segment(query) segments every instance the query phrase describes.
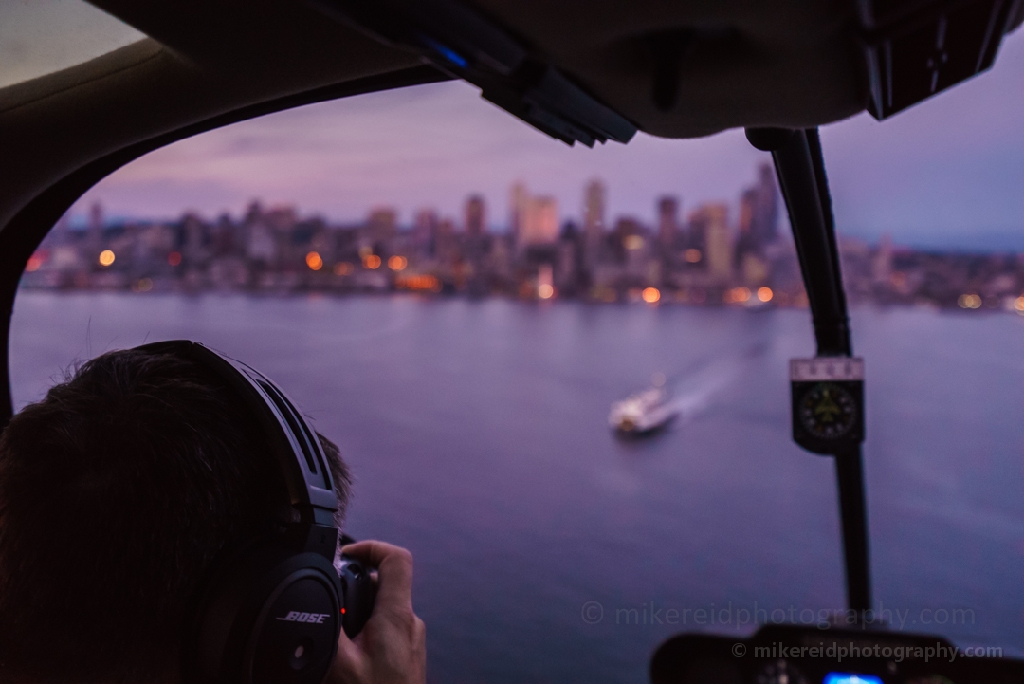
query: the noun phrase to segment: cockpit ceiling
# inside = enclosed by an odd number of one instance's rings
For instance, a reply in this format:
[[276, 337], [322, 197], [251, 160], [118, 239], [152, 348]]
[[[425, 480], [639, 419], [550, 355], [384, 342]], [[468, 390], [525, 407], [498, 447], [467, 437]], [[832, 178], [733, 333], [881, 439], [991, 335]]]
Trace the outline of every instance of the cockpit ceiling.
[[[508, 28], [609, 105], [649, 133], [673, 138], [701, 137], [727, 128], [750, 125], [810, 126], [848, 117], [864, 109], [868, 101], [859, 69], [861, 58], [853, 38], [854, 8], [850, 1], [782, 0], [696, 0], [673, 2], [658, 0], [478, 0], [476, 7]], [[311, 6], [295, 0], [262, 0], [240, 3], [229, 0], [165, 0], [157, 3], [132, 0], [95, 0], [95, 4], [208, 70], [231, 73], [234, 80], [294, 78], [303, 81], [341, 66], [337, 61], [352, 56], [344, 47], [365, 42], [365, 37], [349, 27], [332, 21]], [[675, 83], [658, 103], [655, 90], [661, 80]], [[375, 48], [373, 52], [393, 50], [395, 64], [407, 61], [400, 48]], [[684, 55], [672, 55], [681, 35], [685, 41]]]
[[[756, 125], [811, 126], [848, 117], [866, 108], [867, 94], [861, 87], [860, 58], [853, 34], [855, 23], [852, 2], [801, 0], [687, 0], [672, 2], [661, 0], [563, 0], [557, 3], [543, 0], [481, 0], [480, 5], [508, 26], [529, 37], [569, 73], [577, 77], [607, 103], [653, 135], [676, 138], [698, 137], [732, 127]], [[659, 86], [676, 91], [662, 94], [659, 102]]]
[[[83, 64], [0, 90], [0, 176], [6, 180], [0, 198], [1, 227], [33, 197], [83, 166], [138, 144], [139, 155], [153, 146], [252, 114], [300, 104], [307, 95], [326, 89], [344, 94], [446, 79], [439, 70], [423, 65], [424, 55], [377, 38], [372, 30], [324, 13], [323, 3], [363, 3], [368, 7], [437, 8], [445, 2], [463, 3], [504, 32], [565, 85], [547, 105], [568, 93], [591, 109], [612, 111], [624, 126], [613, 126], [609, 138], [627, 140], [633, 126], [653, 135], [672, 138], [700, 137], [739, 126], [810, 127], [849, 117], [870, 106], [884, 117], [915, 100], [880, 102], [877, 81], [866, 77], [866, 61], [858, 36], [864, 20], [855, 7], [874, 4], [886, 11], [907, 6], [1000, 7], [1000, 29], [1021, 23], [1023, 0], [536, 0], [91, 0], [92, 4], [150, 37]], [[501, 105], [529, 121], [531, 102], [524, 100]], [[999, 43], [986, 40], [992, 58]], [[544, 130], [544, 120], [534, 115], [532, 123]]]
[[[474, 0], [469, 3], [647, 133], [670, 138], [698, 137], [739, 126], [807, 127], [842, 119], [864, 110], [870, 103], [869, 82], [859, 32], [863, 26], [857, 5], [922, 5], [927, 3], [878, 3], [872, 0], [700, 0]], [[93, 0], [99, 6], [207, 69], [231, 72], [235, 79], [309, 79], [343, 66], [337, 60], [352, 58], [351, 45], [365, 43], [365, 35], [348, 25], [329, 20], [310, 3], [297, 0], [259, 0], [241, 3], [230, 0], [170, 0], [140, 3], [134, 0]], [[374, 46], [375, 59], [390, 50], [397, 64], [410, 58], [400, 47]], [[1024, 13], [1024, 1], [1000, 0], [1016, 14]]]

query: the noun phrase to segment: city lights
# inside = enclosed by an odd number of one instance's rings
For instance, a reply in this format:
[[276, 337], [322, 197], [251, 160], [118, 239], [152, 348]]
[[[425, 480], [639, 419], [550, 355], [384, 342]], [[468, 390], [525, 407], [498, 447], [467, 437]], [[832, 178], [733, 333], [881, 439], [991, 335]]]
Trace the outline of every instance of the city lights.
[[40, 269], [45, 263], [48, 257], [47, 251], [41, 250], [32, 254], [26, 262], [25, 271], [28, 272], [34, 272]]
[[634, 251], [642, 249], [646, 243], [642, 236], [633, 234], [635, 235], [629, 235], [625, 237], [623, 242], [624, 246], [627, 250]]
[[[563, 212], [554, 196], [532, 193], [519, 181], [513, 187], [514, 212], [503, 230], [492, 230], [484, 195], [467, 194], [462, 216], [445, 215], [427, 207], [406, 218], [394, 207], [376, 206], [360, 222], [338, 223], [304, 217], [296, 206], [264, 207], [256, 201], [239, 217], [224, 216], [214, 222], [190, 213], [179, 220], [139, 224], [130, 231], [110, 231], [100, 218], [91, 219], [90, 232], [55, 230], [25, 263], [23, 287], [76, 287], [146, 291], [139, 278], [152, 273], [153, 290], [253, 288], [263, 290], [297, 287], [345, 292], [408, 291], [519, 298], [533, 301], [559, 299], [643, 305], [733, 306], [739, 308], [809, 307], [790, 245], [779, 240], [777, 226], [781, 208], [771, 164], [761, 164], [756, 181], [739, 196], [739, 212], [728, 202], [701, 203], [683, 216], [678, 195], [657, 196], [654, 215], [608, 215], [607, 188], [598, 178], [585, 185], [583, 212], [574, 217]], [[1024, 293], [1019, 288], [1024, 258], [979, 260], [978, 255], [956, 252], [928, 253], [894, 247], [887, 237], [874, 246], [845, 237], [844, 276], [853, 301], [895, 305], [927, 305], [1024, 314]], [[98, 204], [90, 216], [103, 217]]]
[[958, 303], [961, 308], [972, 309], [977, 309], [981, 307], [982, 301], [980, 296], [976, 294], [963, 294], [958, 298]]
[[419, 275], [406, 276], [396, 278], [395, 283], [396, 287], [400, 289], [406, 289], [416, 291], [425, 291], [438, 292], [442, 289], [440, 281], [434, 275], [421, 274]]
[[723, 294], [722, 299], [724, 303], [747, 303], [751, 298], [751, 290], [746, 287], [737, 287], [726, 290]]

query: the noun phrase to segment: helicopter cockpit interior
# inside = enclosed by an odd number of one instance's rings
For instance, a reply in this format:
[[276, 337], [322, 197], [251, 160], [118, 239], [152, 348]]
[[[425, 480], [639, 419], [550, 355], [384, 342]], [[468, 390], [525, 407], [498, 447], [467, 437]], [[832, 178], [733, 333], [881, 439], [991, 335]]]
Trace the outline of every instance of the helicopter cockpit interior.
[[[640, 132], [661, 138], [698, 138], [741, 127], [752, 147], [771, 154], [792, 232], [813, 326], [815, 356], [790, 362], [792, 437], [802, 449], [833, 461], [839, 511], [848, 614], [825, 630], [794, 624], [764, 626], [749, 639], [703, 632], [682, 633], [661, 644], [649, 664], [653, 684], [690, 683], [954, 684], [1024, 682], [1024, 659], [948, 657], [955, 645], [943, 637], [893, 631], [874, 614], [864, 465], [865, 363], [853, 350], [829, 185], [818, 127], [865, 112], [881, 122], [938, 97], [996, 64], [1002, 39], [1024, 23], [1024, 0], [776, 0], [761, 2], [687, 0], [679, 2], [444, 0], [167, 0], [160, 2], [89, 0], [144, 36], [89, 61], [0, 88], [0, 290], [6, 327], [0, 337], [4, 385], [11, 383], [10, 319], [26, 263], [61, 216], [88, 190], [121, 167], [151, 151], [213, 129], [295, 107], [415, 85], [462, 79], [478, 89], [482, 97], [538, 131], [571, 146], [624, 145]], [[0, 420], [5, 425], [16, 407], [9, 391], [0, 394]]]

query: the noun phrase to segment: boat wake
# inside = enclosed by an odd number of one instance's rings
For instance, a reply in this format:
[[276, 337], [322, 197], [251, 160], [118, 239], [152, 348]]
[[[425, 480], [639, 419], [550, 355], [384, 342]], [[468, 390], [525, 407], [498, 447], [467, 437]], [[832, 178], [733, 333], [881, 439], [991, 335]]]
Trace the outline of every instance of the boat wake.
[[696, 371], [670, 381], [663, 375], [657, 372], [652, 378], [652, 387], [613, 404], [609, 417], [609, 425], [621, 434], [638, 435], [651, 434], [665, 427], [673, 420], [689, 420], [704, 411], [715, 397], [739, 379], [744, 373], [749, 362], [765, 352], [767, 345], [758, 344], [733, 357], [717, 359], [706, 363]]

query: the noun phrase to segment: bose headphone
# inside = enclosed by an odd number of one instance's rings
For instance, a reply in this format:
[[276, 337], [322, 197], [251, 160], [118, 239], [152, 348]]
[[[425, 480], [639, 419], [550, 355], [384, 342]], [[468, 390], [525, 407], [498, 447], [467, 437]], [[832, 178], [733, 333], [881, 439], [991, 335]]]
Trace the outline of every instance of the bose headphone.
[[377, 583], [357, 560], [343, 556], [335, 563], [340, 533], [333, 518], [338, 506], [331, 471], [318, 437], [277, 385], [251, 367], [195, 342], [180, 340], [145, 344], [136, 349], [156, 354], [168, 354], [197, 363], [222, 380], [263, 429], [266, 442], [283, 476], [288, 498], [274, 529], [246, 545], [223, 552], [205, 582], [182, 645], [185, 681], [224, 684], [320, 684], [335, 657], [340, 630], [354, 638], [372, 613]]

